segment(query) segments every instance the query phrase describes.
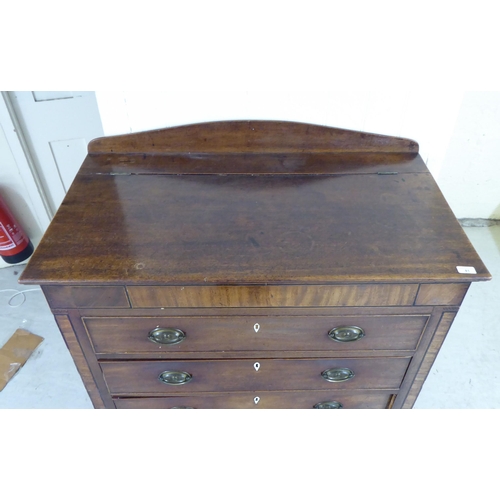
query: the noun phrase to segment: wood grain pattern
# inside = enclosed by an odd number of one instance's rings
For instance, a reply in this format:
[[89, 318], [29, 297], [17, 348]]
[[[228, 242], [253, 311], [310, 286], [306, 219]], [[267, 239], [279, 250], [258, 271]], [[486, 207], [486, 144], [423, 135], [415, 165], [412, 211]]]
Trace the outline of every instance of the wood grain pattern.
[[[416, 141], [306, 124], [272, 121], [234, 121], [206, 123], [97, 139], [89, 143], [89, 153], [57, 213], [21, 277], [21, 284], [41, 284], [96, 407], [167, 408], [176, 405], [204, 408], [309, 408], [320, 401], [339, 398], [346, 408], [411, 408], [471, 281], [491, 280], [490, 274], [468, 240], [419, 154]], [[186, 340], [173, 347], [158, 346], [146, 339], [149, 329], [162, 325], [186, 330]], [[364, 328], [367, 336], [350, 345], [333, 343], [326, 334], [339, 321]], [[157, 379], [164, 370], [189, 371], [194, 379], [182, 386], [165, 385]], [[324, 381], [320, 372], [332, 368], [351, 368], [355, 378], [337, 384]], [[474, 266], [477, 275], [458, 274], [457, 266]]]
[[[365, 358], [321, 359], [221, 360], [199, 361], [131, 361], [127, 362], [111, 361], [101, 362], [102, 372], [112, 395], [140, 395], [185, 394], [201, 392], [222, 392], [288, 390], [327, 390], [334, 384], [337, 390], [372, 389], [398, 389], [411, 358], [407, 357], [392, 358]], [[163, 371], [184, 371], [193, 376], [189, 383], [177, 386], [167, 385], [157, 379]], [[341, 383], [332, 383], [323, 379], [321, 372], [332, 368], [349, 368], [355, 372], [354, 378]], [[257, 372], [254, 368], [254, 362], [260, 362], [260, 367]]]
[[431, 343], [425, 355], [415, 378], [402, 407], [404, 409], [408, 409], [412, 408], [425, 381], [450, 328], [456, 315], [454, 312], [445, 312], [442, 316]]
[[89, 154], [122, 153], [199, 153], [227, 152], [240, 154], [250, 152], [267, 153], [302, 153], [306, 151], [323, 152], [395, 152], [399, 153], [404, 152], [418, 153], [418, 144], [412, 140], [316, 125], [293, 122], [251, 120], [253, 121], [227, 121], [202, 123], [116, 136], [95, 139], [88, 144]]
[[98, 287], [92, 286], [54, 286], [48, 285], [42, 287], [45, 296], [51, 308], [55, 309], [78, 308], [129, 308], [130, 306], [124, 287], [118, 286], [102, 286]]
[[326, 285], [308, 286], [304, 285], [262, 286], [193, 286], [189, 287], [171, 286], [129, 286], [127, 289], [132, 306], [137, 308], [200, 307], [320, 307], [347, 306], [405, 306], [413, 304], [419, 285], [411, 284], [403, 285], [346, 285], [330, 286]]
[[[395, 316], [322, 316], [318, 317], [304, 316], [235, 316], [159, 317], [141, 318], [127, 317], [105, 318], [83, 318], [96, 353], [163, 353], [166, 357], [173, 353], [211, 352], [272, 351], [286, 352], [293, 351], [322, 351], [325, 357], [329, 351], [384, 350], [414, 350], [429, 316]], [[182, 342], [173, 345], [157, 344], [148, 339], [148, 333], [156, 327], [180, 329], [186, 336]], [[331, 340], [328, 335], [329, 330], [342, 326], [358, 326], [364, 330], [365, 336], [356, 341], [342, 342]]]
[[[113, 400], [118, 409], [170, 409], [174, 407], [191, 407], [195, 409], [312, 409], [317, 402], [336, 401], [342, 404], [343, 409], [385, 409], [390, 404], [391, 394], [386, 391], [350, 392], [331, 390], [333, 391], [289, 391], [285, 393], [275, 392], [266, 392], [214, 394], [149, 398], [117, 398]], [[259, 397], [258, 404], [255, 403], [254, 397]]]
[[456, 284], [422, 284], [419, 289], [414, 305], [461, 305], [463, 299], [471, 283], [458, 283]]
[[[490, 275], [447, 205], [430, 174], [401, 174], [397, 175], [280, 176], [244, 175], [82, 175], [76, 179], [53, 221], [22, 275], [21, 283], [69, 284], [134, 284], [207, 285], [211, 284], [388, 283], [465, 282], [489, 279]], [[473, 265], [478, 273], [474, 275], [459, 275], [456, 265]], [[78, 232], [73, 228], [78, 220]]]
[[69, 350], [84, 384], [95, 409], [101, 409], [105, 408], [105, 405], [87, 363], [70, 321], [68, 317], [63, 315], [56, 315], [55, 319], [62, 334], [64, 340]]
[[141, 154], [129, 155], [113, 154], [93, 156], [87, 156], [80, 170], [81, 174], [115, 175], [134, 174], [164, 175], [169, 174], [222, 174], [295, 175], [311, 174], [318, 175], [375, 174], [387, 172], [410, 173], [429, 173], [428, 169], [419, 155], [407, 153], [326, 153], [312, 154], [308, 153], [280, 154], [247, 153], [238, 155], [232, 154], [177, 154], [161, 155]]
[[306, 309], [299, 307], [273, 308], [267, 307], [257, 308], [193, 308], [189, 307], [167, 308], [141, 308], [119, 309], [83, 309], [79, 311], [83, 318], [103, 318], [110, 317], [117, 318], [166, 317], [182, 317], [186, 316], [193, 317], [199, 316], [206, 317], [212, 316], [223, 317], [243, 316], [254, 317], [257, 322], [259, 318], [270, 316], [312, 316], [316, 317], [327, 316], [355, 316], [359, 317], [370, 316], [421, 316], [428, 316], [433, 313], [435, 306], [413, 306], [373, 307], [354, 307], [350, 306], [336, 307], [311, 307]]

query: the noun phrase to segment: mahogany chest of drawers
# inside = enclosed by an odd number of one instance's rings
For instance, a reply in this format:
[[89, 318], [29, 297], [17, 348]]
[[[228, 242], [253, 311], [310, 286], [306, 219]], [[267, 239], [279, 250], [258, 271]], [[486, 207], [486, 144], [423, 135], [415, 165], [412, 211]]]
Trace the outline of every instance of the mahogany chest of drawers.
[[93, 140], [89, 145], [88, 154], [65, 199], [19, 281], [41, 285], [95, 408], [381, 408], [411, 408], [471, 283], [491, 278], [454, 216], [411, 140], [290, 122], [240, 121], [199, 124]]

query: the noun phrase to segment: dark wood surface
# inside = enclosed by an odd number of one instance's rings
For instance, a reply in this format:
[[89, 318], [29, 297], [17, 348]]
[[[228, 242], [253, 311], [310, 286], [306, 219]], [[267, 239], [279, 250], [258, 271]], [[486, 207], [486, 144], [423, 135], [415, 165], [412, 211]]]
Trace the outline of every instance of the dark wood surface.
[[[202, 408], [309, 408], [322, 401], [339, 400], [347, 408], [411, 408], [471, 282], [491, 279], [419, 155], [416, 141], [292, 122], [237, 121], [201, 124], [93, 140], [89, 145], [89, 154], [19, 282], [41, 284], [96, 408], [170, 408], [175, 405]], [[148, 331], [158, 325], [184, 329], [187, 339], [177, 346], [159, 346], [147, 340]], [[329, 330], [340, 323], [364, 327], [367, 337], [348, 345], [335, 343], [326, 337]], [[157, 379], [163, 370], [189, 371], [194, 380], [182, 386], [165, 385]], [[323, 369], [352, 368], [354, 379], [332, 384], [321, 377]], [[474, 267], [476, 274], [459, 274], [457, 266]]]
[[127, 290], [132, 306], [138, 308], [144, 308], [201, 307], [205, 308], [220, 307], [228, 308], [237, 307], [322, 307], [349, 306], [399, 306], [413, 305], [418, 289], [418, 284], [364, 284], [362, 285], [307, 285], [223, 286], [128, 286]]
[[[201, 392], [221, 392], [291, 390], [330, 390], [331, 386], [335, 386], [335, 390], [376, 389], [398, 389], [410, 361], [411, 357], [377, 358], [303, 359], [267, 359], [188, 361], [109, 361], [101, 362], [101, 368], [108, 387], [112, 395], [138, 395], [185, 394]], [[191, 382], [181, 385], [168, 385], [158, 380], [159, 375], [165, 371], [179, 371], [188, 373], [193, 376]], [[341, 382], [328, 382], [321, 376], [322, 372], [334, 368], [349, 368], [356, 374], [352, 379]], [[254, 362], [260, 362], [260, 367], [257, 372], [254, 368]]]
[[72, 358], [83, 381], [93, 405], [97, 409], [101, 409], [105, 408], [105, 403], [97, 386], [82, 349], [74, 330], [69, 317], [65, 315], [55, 315], [55, 319], [57, 323], [67, 347], [71, 354]]
[[125, 287], [119, 286], [54, 286], [48, 285], [43, 287], [43, 291], [51, 308], [55, 309], [64, 308], [129, 308], [130, 306]]
[[225, 174], [246, 175], [252, 174], [265, 175], [283, 174], [288, 175], [331, 175], [356, 174], [411, 173], [429, 173], [421, 157], [412, 153], [290, 153], [260, 154], [256, 153], [234, 154], [200, 154], [173, 153], [160, 155], [148, 154], [110, 154], [94, 156], [87, 156], [81, 168], [81, 174], [114, 175], [132, 174], [136, 175], [195, 174], [201, 175], [220, 174], [222, 166]]
[[440, 349], [457, 314], [453, 312], [446, 312], [442, 314], [439, 324], [428, 349], [422, 354], [422, 360], [415, 378], [410, 385], [410, 379], [406, 384], [409, 391], [404, 401], [400, 402], [402, 409], [411, 409], [417, 398], [430, 371]]
[[[190, 175], [79, 175], [74, 183], [22, 276], [21, 283], [45, 283], [66, 282], [194, 285], [199, 284], [379, 282], [466, 282], [489, 279], [490, 275], [454, 217], [430, 174], [371, 175], [371, 174], [333, 176], [295, 175], [250, 176]], [[457, 273], [456, 266], [474, 266], [478, 274], [466, 275]]]
[[458, 283], [454, 284], [421, 284], [415, 301], [415, 305], [461, 305], [463, 299], [470, 285], [469, 283]]
[[229, 121], [202, 123], [96, 139], [90, 142], [88, 149], [90, 154], [121, 153], [129, 154], [140, 153], [160, 154], [165, 153], [234, 153], [239, 154], [252, 152], [261, 153], [302, 153], [310, 150], [317, 153], [330, 152], [365, 152], [418, 153], [418, 144], [414, 141], [407, 139], [309, 124], [292, 122], [251, 120], [253, 121]]
[[[149, 317], [117, 317], [113, 318], [87, 317], [83, 319], [92, 341], [96, 353], [150, 353], [163, 352], [167, 357], [169, 353], [256, 351], [322, 351], [326, 353], [330, 351], [367, 350], [414, 350], [428, 319], [427, 315], [345, 316], [268, 316], [260, 317], [243, 315], [244, 311], [241, 316]], [[148, 339], [148, 333], [157, 327], [179, 329], [187, 335], [181, 343], [171, 345], [157, 344]], [[365, 336], [356, 341], [342, 342], [331, 340], [328, 335], [329, 330], [342, 326], [356, 326], [364, 330]]]
[[[196, 409], [312, 409], [316, 403], [335, 401], [341, 403], [344, 409], [385, 409], [390, 405], [391, 393], [387, 391], [350, 392], [330, 390], [332, 391], [299, 391], [277, 392], [233, 393], [213, 395], [214, 394], [147, 398], [114, 398], [114, 403], [118, 409], [170, 409], [176, 407], [190, 407]], [[260, 398], [256, 404], [254, 397]]]

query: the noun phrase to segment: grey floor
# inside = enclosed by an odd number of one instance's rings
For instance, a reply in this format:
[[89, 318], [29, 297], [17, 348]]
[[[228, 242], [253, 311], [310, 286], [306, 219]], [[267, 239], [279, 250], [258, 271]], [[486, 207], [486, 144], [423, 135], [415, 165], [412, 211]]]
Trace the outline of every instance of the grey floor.
[[[465, 228], [466, 233], [493, 276], [493, 281], [472, 284], [467, 296], [417, 400], [415, 409], [461, 409], [470, 408], [483, 409], [500, 408], [500, 279], [500, 225], [488, 227], [475, 227]], [[17, 280], [24, 266], [20, 265], [0, 269], [0, 347], [4, 344], [17, 328], [23, 328], [45, 338], [24, 366], [0, 393], [0, 408], [48, 408], [55, 409], [72, 408], [77, 409], [92, 408], [92, 405], [41, 291], [38, 287], [18, 285]], [[24, 295], [12, 295], [21, 290], [25, 291]]]

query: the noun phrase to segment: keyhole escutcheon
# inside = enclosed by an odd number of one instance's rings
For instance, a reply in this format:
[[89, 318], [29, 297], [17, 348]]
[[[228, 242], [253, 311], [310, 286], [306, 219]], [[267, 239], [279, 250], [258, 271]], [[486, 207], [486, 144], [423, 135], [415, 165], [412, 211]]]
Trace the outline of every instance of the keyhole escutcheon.
[[253, 364], [255, 370], [258, 371], [259, 371], [260, 367], [260, 363], [259, 362], [255, 362], [254, 365]]
[[254, 326], [254, 330], [256, 333], [260, 330], [260, 326], [259, 323], [256, 323]]
[[260, 397], [255, 397], [254, 400], [254, 404], [258, 404], [260, 400]]

